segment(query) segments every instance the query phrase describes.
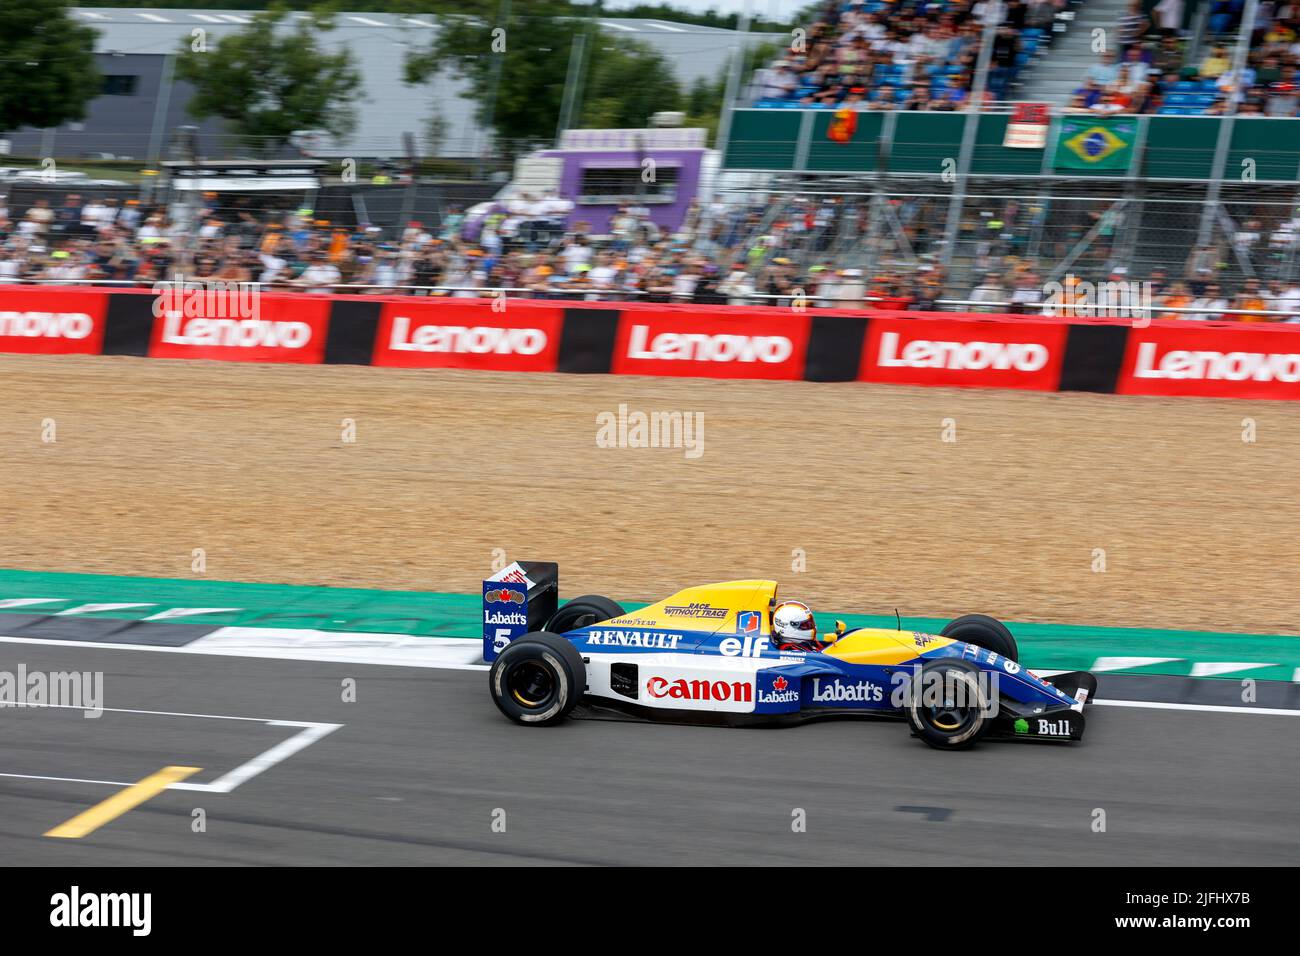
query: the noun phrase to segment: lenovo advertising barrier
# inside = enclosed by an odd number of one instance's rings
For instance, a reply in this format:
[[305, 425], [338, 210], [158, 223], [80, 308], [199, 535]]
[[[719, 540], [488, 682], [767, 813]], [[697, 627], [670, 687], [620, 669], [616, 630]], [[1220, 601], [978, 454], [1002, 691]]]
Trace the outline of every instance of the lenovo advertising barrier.
[[156, 358], [313, 364], [358, 364], [435, 370], [439, 368], [813, 381], [1283, 400], [1300, 398], [1300, 324], [1159, 320], [1143, 326], [1118, 319], [1061, 318], [1025, 315], [909, 312], [896, 309], [834, 309], [374, 295], [324, 295], [240, 288], [214, 292], [188, 282], [170, 289], [118, 291], [89, 287], [0, 286], [0, 352], [43, 355], [119, 355]]

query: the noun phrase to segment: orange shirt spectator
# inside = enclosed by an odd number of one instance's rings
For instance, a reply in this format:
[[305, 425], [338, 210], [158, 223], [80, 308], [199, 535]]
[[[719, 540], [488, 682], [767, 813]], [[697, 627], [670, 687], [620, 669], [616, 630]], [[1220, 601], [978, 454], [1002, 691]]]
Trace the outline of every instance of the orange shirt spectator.
[[[1194, 300], [1183, 283], [1179, 282], [1172, 285], [1169, 292], [1159, 298], [1157, 307], [1161, 309], [1186, 309]], [[1161, 312], [1157, 317], [1161, 319], [1184, 319], [1188, 317], [1188, 312]]]

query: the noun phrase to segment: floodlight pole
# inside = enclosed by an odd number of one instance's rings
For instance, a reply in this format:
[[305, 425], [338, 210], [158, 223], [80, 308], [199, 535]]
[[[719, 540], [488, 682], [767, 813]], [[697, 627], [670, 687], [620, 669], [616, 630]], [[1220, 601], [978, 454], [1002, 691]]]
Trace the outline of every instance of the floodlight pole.
[[1240, 97], [1242, 93], [1242, 77], [1257, 16], [1258, 0], [1247, 0], [1233, 59], [1233, 87], [1220, 122], [1210, 181], [1204, 202], [1197, 238], [1197, 247], [1203, 247], [1211, 243], [1214, 225], [1218, 212], [1221, 189]]
[[745, 59], [746, 41], [751, 19], [750, 9], [752, 0], [745, 0], [738, 26], [739, 39], [736, 52], [732, 55], [723, 100], [715, 146], [724, 165], [730, 135], [733, 106], [738, 96]]
[[994, 40], [1004, 13], [1001, 0], [990, 0], [974, 77], [956, 167], [956, 178], [950, 200], [941, 255], [945, 286], [948, 281], [948, 271], [952, 263], [956, 242], [960, 232], [960, 218], [962, 214], [968, 179], [986, 87]]

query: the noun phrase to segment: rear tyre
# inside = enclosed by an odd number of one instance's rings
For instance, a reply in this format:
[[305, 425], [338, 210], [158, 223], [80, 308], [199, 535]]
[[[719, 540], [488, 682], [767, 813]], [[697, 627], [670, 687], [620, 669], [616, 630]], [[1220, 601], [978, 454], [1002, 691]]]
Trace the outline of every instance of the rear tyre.
[[496, 659], [489, 672], [489, 689], [494, 702], [504, 715], [517, 723], [538, 726], [552, 725], [564, 719], [579, 701], [586, 687], [584, 661], [574, 645], [568, 640], [554, 633], [532, 632], [511, 642]]
[[625, 611], [619, 604], [606, 597], [598, 595], [586, 595], [569, 600], [555, 612], [544, 626], [546, 631], [558, 634], [564, 633], [624, 615]]
[[976, 645], [996, 653], [1009, 660], [1018, 662], [1018, 646], [1012, 634], [1004, 624], [989, 616], [978, 614], [968, 614], [955, 619], [943, 628], [941, 636]]
[[937, 749], [958, 750], [970, 747], [988, 732], [992, 725], [993, 716], [980, 678], [981, 670], [969, 662], [957, 659], [943, 659], [928, 662], [922, 668], [918, 683], [910, 688], [904, 713], [914, 733], [926, 744]]

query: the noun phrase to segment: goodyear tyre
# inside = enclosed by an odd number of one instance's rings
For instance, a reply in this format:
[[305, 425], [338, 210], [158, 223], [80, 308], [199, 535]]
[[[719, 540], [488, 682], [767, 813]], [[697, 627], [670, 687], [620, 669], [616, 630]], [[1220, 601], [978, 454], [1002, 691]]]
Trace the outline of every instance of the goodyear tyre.
[[536, 726], [548, 726], [563, 720], [578, 702], [585, 691], [585, 664], [580, 654], [570, 641], [556, 634], [545, 632], [532, 632], [512, 641], [497, 658], [489, 671], [489, 689], [494, 702], [504, 715], [517, 723]]
[[942, 629], [941, 635], [952, 639], [979, 646], [995, 653], [1009, 660], [1018, 662], [1018, 646], [1012, 634], [1004, 624], [989, 616], [978, 614], [968, 614], [953, 620]]
[[992, 726], [993, 715], [980, 677], [983, 672], [970, 662], [958, 659], [941, 659], [926, 663], [921, 669], [919, 685], [910, 687], [905, 709], [905, 715], [915, 735], [928, 745], [937, 749], [958, 750], [970, 747], [986, 734]]
[[624, 615], [625, 611], [618, 603], [606, 597], [598, 595], [585, 595], [568, 601], [555, 612], [545, 626], [545, 631], [560, 634]]

